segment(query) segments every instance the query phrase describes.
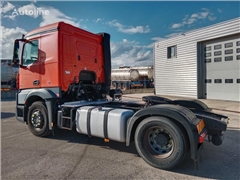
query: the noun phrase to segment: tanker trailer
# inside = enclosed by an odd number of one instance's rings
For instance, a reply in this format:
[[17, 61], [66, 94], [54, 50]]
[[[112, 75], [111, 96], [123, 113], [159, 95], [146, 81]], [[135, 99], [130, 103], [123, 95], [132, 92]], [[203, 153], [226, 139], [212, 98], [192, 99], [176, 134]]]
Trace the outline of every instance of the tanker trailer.
[[16, 88], [16, 76], [18, 72], [18, 67], [14, 67], [10, 65], [5, 63], [1, 63], [1, 88], [6, 88], [11, 89]]
[[142, 78], [146, 78], [150, 80], [153, 80], [154, 73], [153, 68], [152, 66], [148, 66], [146, 67], [134, 67], [135, 70], [136, 68], [139, 72], [139, 76]]
[[153, 83], [153, 68], [151, 67], [121, 67], [118, 69], [112, 69], [111, 77], [112, 81], [112, 87], [118, 89], [123, 89], [123, 90], [135, 88], [147, 88], [152, 87]]

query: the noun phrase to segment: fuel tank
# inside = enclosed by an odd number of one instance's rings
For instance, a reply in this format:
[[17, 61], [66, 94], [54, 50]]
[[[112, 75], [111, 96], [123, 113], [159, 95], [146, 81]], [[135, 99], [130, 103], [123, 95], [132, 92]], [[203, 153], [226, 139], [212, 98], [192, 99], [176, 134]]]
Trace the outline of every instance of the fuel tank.
[[104, 107], [90, 106], [84, 106], [77, 109], [76, 116], [76, 128], [77, 132], [84, 134], [88, 134], [89, 136], [93, 136], [110, 139], [110, 140], [114, 140], [120, 142], [125, 142], [126, 140], [126, 128], [128, 119], [135, 113], [132, 110], [115, 108]]

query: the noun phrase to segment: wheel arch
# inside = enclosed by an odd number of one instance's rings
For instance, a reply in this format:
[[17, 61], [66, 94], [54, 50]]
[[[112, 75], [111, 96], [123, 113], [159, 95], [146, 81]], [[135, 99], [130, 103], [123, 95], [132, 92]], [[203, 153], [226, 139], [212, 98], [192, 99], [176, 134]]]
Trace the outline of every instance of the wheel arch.
[[180, 106], [168, 105], [157, 105], [139, 111], [135, 113], [133, 117], [129, 120], [127, 125], [126, 142], [126, 146], [129, 146], [132, 139], [133, 141], [136, 129], [140, 122], [149, 117], [158, 116], [164, 117], [167, 118], [178, 126], [183, 132], [184, 133], [186, 133], [190, 147], [191, 155], [192, 159], [196, 159], [197, 154], [196, 153], [198, 145], [198, 139], [197, 132], [195, 133], [193, 129], [195, 127], [191, 123], [196, 117], [192, 112], [185, 108]]
[[39, 99], [39, 98], [43, 100], [43, 101], [47, 101], [48, 99], [59, 98], [61, 96], [60, 91], [58, 88], [52, 88], [48, 89], [31, 89], [21, 90], [21, 91], [17, 93], [17, 104], [26, 104], [28, 101], [31, 102], [31, 100]]
[[24, 89], [21, 94], [18, 95], [18, 103], [21, 103], [25, 105], [24, 112], [24, 120], [27, 124], [27, 117], [28, 109], [31, 105], [34, 102], [39, 101], [43, 101], [45, 104], [47, 109], [49, 121], [49, 129], [52, 130], [52, 126], [53, 114], [53, 102], [58, 98], [56, 93], [52, 91], [49, 89], [34, 89], [30, 90], [27, 90], [25, 93]]
[[138, 126], [143, 120], [147, 118], [156, 116], [159, 117], [163, 117], [168, 119], [179, 127], [179, 128], [186, 136], [188, 138], [187, 140], [190, 144], [189, 135], [185, 127], [180, 122], [175, 119], [172, 118], [168, 116], [166, 116], [159, 114], [152, 114], [150, 115], [146, 115], [142, 116], [137, 119], [136, 120], [133, 125], [131, 131], [129, 138], [127, 138], [127, 142], [125, 143], [129, 143], [128, 146], [130, 143], [134, 138], [135, 133]]
[[38, 96], [44, 100], [46, 100], [52, 98], [57, 98], [57, 96], [55, 92], [54, 92], [50, 89], [35, 89], [31, 91], [30, 91], [26, 97], [26, 99], [27, 99], [33, 96]]
[[28, 97], [25, 102], [25, 105], [27, 109], [30, 105], [31, 106], [32, 103], [36, 101], [41, 101], [45, 102], [45, 101], [41, 96], [35, 95], [31, 95], [33, 96]]

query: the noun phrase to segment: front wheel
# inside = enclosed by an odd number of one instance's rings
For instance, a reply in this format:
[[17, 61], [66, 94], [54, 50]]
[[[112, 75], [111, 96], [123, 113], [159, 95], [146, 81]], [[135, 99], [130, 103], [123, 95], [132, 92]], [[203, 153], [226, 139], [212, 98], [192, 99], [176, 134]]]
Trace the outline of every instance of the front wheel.
[[159, 117], [151, 117], [147, 118], [140, 123], [137, 128], [135, 134], [135, 145], [138, 152], [141, 157], [149, 164], [154, 167], [162, 169], [171, 169], [177, 166], [184, 158], [188, 149], [187, 139], [183, 131], [174, 123], [170, 120], [164, 117]]
[[34, 102], [29, 108], [28, 115], [28, 127], [32, 134], [37, 135], [35, 136], [40, 136], [42, 137], [50, 135], [51, 131], [49, 130], [48, 121], [49, 123], [48, 119], [47, 110], [45, 105], [44, 102], [40, 101], [36, 101], [38, 102]]

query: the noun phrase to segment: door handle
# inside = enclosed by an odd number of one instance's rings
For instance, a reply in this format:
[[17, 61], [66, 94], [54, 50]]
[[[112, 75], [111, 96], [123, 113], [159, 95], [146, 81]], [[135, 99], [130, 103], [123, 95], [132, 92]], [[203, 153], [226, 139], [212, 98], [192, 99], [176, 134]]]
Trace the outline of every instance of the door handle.
[[34, 86], [36, 86], [40, 84], [40, 81], [38, 80], [34, 80], [33, 83]]

